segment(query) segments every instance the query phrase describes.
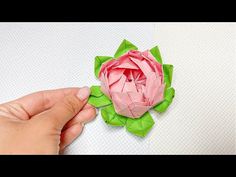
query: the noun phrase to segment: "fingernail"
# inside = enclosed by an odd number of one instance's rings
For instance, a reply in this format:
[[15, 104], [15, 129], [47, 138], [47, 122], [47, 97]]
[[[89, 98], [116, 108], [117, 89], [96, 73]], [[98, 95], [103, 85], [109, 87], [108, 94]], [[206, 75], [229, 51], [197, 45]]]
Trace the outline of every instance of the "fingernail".
[[89, 97], [90, 93], [90, 88], [86, 86], [81, 88], [80, 89], [78, 93], [77, 92], [77, 97], [82, 101], [83, 101]]

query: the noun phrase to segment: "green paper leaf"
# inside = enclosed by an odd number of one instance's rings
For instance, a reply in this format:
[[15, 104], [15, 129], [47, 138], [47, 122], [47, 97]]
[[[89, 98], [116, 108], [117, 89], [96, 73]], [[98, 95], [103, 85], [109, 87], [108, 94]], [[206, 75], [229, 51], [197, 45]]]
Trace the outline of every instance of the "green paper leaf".
[[172, 88], [168, 88], [165, 92], [164, 99], [161, 103], [158, 104], [154, 107], [153, 108], [154, 110], [160, 113], [165, 112], [169, 106], [172, 102], [173, 99], [175, 95], [175, 91], [174, 88], [170, 87]]
[[114, 56], [116, 58], [117, 58], [124, 54], [130, 50], [138, 50], [138, 48], [130, 42], [129, 41], [125, 39], [126, 40], [123, 40], [116, 52]]
[[157, 105], [153, 108], [154, 110], [160, 113], [165, 112], [169, 106], [170, 105], [168, 101], [165, 100], [163, 101]]
[[102, 107], [101, 113], [103, 120], [108, 124], [115, 126], [124, 126], [126, 124], [127, 118], [127, 117], [120, 115], [116, 113], [114, 108], [112, 104], [108, 106], [107, 106], [103, 108]]
[[164, 77], [164, 81], [166, 85], [166, 88], [169, 88], [171, 86], [173, 71], [173, 65], [167, 64], [163, 64]]
[[144, 115], [139, 118], [136, 119], [128, 118], [126, 124], [126, 129], [131, 133], [141, 137], [145, 137], [147, 134], [151, 129], [154, 124], [154, 122], [149, 112], [146, 112]]
[[171, 103], [175, 95], [175, 90], [172, 86], [171, 88], [168, 88], [165, 92], [165, 100], [169, 102], [170, 103]]
[[98, 79], [99, 72], [102, 64], [111, 59], [113, 58], [109, 56], [96, 56], [95, 58], [95, 62], [94, 69], [95, 75]]
[[150, 51], [151, 53], [160, 64], [162, 64], [162, 59], [158, 46], [153, 47]]
[[88, 102], [89, 104], [94, 105], [92, 106], [99, 108], [97, 107], [101, 107], [106, 106], [112, 104], [112, 103], [109, 98], [104, 95], [103, 95], [99, 97], [91, 96], [89, 97]]
[[100, 90], [100, 86], [91, 86], [90, 89], [91, 93], [89, 94], [96, 97], [99, 97], [103, 95], [103, 92]]

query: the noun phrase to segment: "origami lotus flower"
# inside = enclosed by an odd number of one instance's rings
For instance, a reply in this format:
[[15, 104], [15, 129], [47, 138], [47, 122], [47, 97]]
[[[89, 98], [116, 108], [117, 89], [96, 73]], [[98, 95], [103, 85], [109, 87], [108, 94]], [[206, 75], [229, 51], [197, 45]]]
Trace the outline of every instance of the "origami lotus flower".
[[171, 103], [175, 93], [175, 90], [171, 86], [173, 66], [171, 65], [162, 64], [162, 59], [158, 47], [155, 47], [150, 50], [147, 50], [143, 52], [138, 51], [138, 48], [128, 41], [124, 40], [113, 57], [101, 56], [97, 56], [95, 59], [95, 74], [101, 82], [101, 86], [91, 86], [91, 95], [88, 102], [96, 107], [102, 107], [102, 116], [106, 123], [115, 126], [125, 126], [128, 131], [136, 135], [143, 137], [149, 132], [154, 123], [154, 122], [148, 110], [152, 108], [158, 112], [164, 112]]
[[103, 64], [100, 70], [99, 79], [102, 83], [101, 84], [101, 91], [112, 100], [116, 113], [127, 117], [134, 118], [139, 118], [152, 107], [163, 100], [165, 86], [163, 77], [162, 66], [161, 64], [157, 62], [150, 52], [148, 50], [144, 52], [140, 52], [136, 50], [130, 50], [130, 51], [116, 59], [113, 59]]

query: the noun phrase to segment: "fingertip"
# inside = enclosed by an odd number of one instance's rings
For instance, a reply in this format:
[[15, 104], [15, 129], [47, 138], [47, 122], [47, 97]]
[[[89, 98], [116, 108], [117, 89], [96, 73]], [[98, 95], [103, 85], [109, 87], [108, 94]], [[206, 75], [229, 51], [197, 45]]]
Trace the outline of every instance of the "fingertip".
[[82, 124], [78, 123], [76, 124], [71, 127], [71, 130], [69, 130], [70, 132], [73, 136], [77, 136], [81, 133], [84, 126]]
[[90, 93], [90, 88], [86, 86], [85, 86], [80, 89], [79, 90], [77, 94], [75, 95], [82, 101], [83, 101], [87, 99], [89, 97]]
[[93, 106], [88, 103], [84, 106], [83, 110], [84, 109], [88, 109], [93, 108], [95, 107]]
[[81, 134], [83, 129], [83, 125], [79, 123], [78, 123], [76, 124], [75, 124], [64, 131], [62, 132], [61, 136], [61, 140], [60, 149], [62, 150], [69, 145]]

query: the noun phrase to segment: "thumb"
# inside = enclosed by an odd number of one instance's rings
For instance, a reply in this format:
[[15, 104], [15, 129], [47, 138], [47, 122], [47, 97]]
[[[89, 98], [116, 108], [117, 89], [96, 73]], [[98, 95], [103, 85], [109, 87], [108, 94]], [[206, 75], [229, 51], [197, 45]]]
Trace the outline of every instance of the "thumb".
[[69, 95], [64, 97], [61, 101], [57, 103], [50, 109], [43, 114], [39, 115], [40, 117], [42, 116], [51, 123], [59, 129], [62, 129], [66, 123], [79, 113], [79, 112], [83, 107], [85, 105], [90, 94], [90, 90], [89, 87], [84, 87], [80, 89], [76, 95]]

